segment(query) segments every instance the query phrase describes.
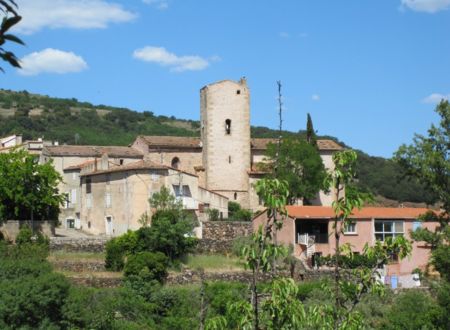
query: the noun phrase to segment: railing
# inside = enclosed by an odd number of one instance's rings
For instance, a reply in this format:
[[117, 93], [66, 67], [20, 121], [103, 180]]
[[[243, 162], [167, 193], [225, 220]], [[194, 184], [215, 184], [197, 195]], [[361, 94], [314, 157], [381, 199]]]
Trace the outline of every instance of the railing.
[[194, 198], [190, 197], [179, 196], [177, 199], [182, 202], [183, 208], [186, 209], [194, 210], [198, 209], [198, 203]]

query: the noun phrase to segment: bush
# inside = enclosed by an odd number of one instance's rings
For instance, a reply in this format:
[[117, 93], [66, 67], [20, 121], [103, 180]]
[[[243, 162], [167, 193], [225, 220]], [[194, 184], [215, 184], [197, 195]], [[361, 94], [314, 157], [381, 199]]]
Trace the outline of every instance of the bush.
[[141, 278], [146, 281], [151, 281], [155, 280], [161, 283], [163, 283], [167, 276], [168, 259], [163, 253], [159, 252], [154, 253], [150, 252], [141, 252], [129, 256], [124, 269], [124, 274], [127, 279], [133, 276], [137, 276]]
[[172, 263], [188, 253], [193, 252], [198, 240], [192, 234], [195, 224], [194, 219], [184, 212], [177, 210], [159, 210], [152, 217], [152, 223], [151, 227], [145, 227], [141, 228], [136, 232], [138, 245], [136, 251], [158, 251], [164, 253]]
[[391, 309], [387, 315], [388, 324], [386, 325], [386, 329], [409, 329], [413, 330], [418, 329], [436, 329], [434, 323], [439, 309], [435, 301], [427, 294], [416, 289], [410, 289], [412, 290], [405, 291], [399, 294], [394, 301]]
[[298, 285], [298, 298], [303, 301], [304, 301], [311, 296], [313, 291], [316, 290], [322, 290], [322, 287], [324, 283], [320, 281], [310, 281], [306, 282], [303, 282], [299, 284]]
[[251, 236], [240, 236], [233, 239], [232, 246], [232, 252], [235, 256], [240, 257], [241, 257], [241, 253], [243, 248], [252, 244], [252, 240]]
[[114, 271], [119, 271], [123, 269], [125, 262], [125, 256], [136, 251], [138, 241], [136, 232], [128, 231], [128, 232], [118, 237], [112, 239], [106, 243], [106, 252], [105, 265], [106, 269]]
[[236, 221], [251, 221], [253, 216], [253, 212], [251, 210], [245, 209], [241, 209], [234, 214], [232, 219]]
[[33, 235], [32, 230], [30, 226], [29, 226], [26, 225], [21, 227], [17, 236], [16, 237], [16, 244], [20, 245], [23, 244], [28, 243], [32, 243], [32, 239]]
[[219, 214], [220, 216], [219, 210], [211, 208], [210, 207], [207, 211], [208, 219], [211, 221], [218, 221], [219, 219]]

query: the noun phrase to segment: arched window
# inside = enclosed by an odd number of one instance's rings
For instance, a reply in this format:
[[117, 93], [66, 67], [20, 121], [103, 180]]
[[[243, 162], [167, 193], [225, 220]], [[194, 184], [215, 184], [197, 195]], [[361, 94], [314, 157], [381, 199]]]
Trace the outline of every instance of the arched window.
[[225, 131], [227, 135], [231, 134], [231, 121], [230, 119], [226, 119], [225, 124]]
[[237, 193], [235, 191], [234, 196], [234, 200], [237, 200]]
[[176, 168], [174, 169], [179, 169], [180, 165], [180, 159], [178, 157], [174, 157], [171, 162], [171, 167]]

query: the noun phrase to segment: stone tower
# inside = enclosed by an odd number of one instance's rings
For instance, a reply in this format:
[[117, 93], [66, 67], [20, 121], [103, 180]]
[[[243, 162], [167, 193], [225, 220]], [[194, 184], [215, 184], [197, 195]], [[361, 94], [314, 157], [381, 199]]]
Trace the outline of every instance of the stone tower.
[[205, 184], [207, 189], [215, 191], [228, 197], [230, 201], [237, 201], [245, 208], [249, 208], [249, 183], [248, 172], [250, 168], [250, 94], [244, 77], [239, 82], [224, 80], [203, 87], [200, 92], [201, 110], [201, 136], [203, 148], [203, 164], [205, 172]]

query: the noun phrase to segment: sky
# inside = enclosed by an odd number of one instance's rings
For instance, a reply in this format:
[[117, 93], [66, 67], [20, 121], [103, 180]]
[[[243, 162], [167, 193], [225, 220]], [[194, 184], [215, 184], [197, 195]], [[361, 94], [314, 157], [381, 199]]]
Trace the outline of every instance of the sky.
[[22, 61], [21, 71], [1, 64], [7, 73], [0, 75], [0, 88], [27, 91], [46, 95], [127, 108], [186, 119], [199, 119], [199, 90], [206, 84], [225, 79], [238, 80], [245, 75], [251, 92], [251, 125], [277, 128], [277, 80], [282, 82], [284, 130], [297, 131], [306, 127], [306, 115], [310, 112], [317, 134], [334, 136], [350, 146], [375, 156], [391, 157], [402, 143], [411, 143], [414, 133], [425, 134], [431, 123], [439, 121], [434, 109], [439, 101], [450, 97], [450, 0], [221, 0], [16, 0], [23, 19], [12, 32], [25, 42], [27, 46], [8, 45]]

